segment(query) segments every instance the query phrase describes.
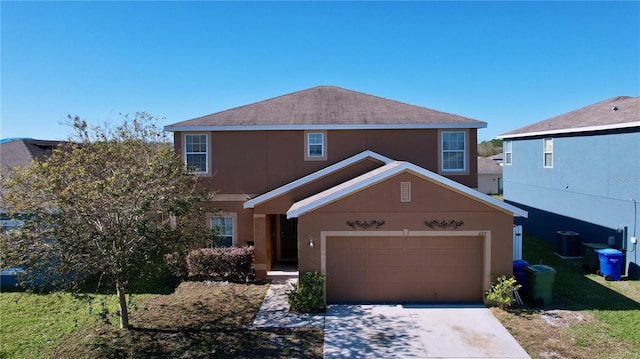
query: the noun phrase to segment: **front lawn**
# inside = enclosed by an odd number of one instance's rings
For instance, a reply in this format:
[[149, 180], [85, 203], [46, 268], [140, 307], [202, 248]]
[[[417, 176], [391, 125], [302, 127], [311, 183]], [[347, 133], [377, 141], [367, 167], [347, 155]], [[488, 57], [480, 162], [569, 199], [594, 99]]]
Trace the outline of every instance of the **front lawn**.
[[493, 312], [529, 354], [535, 358], [640, 358], [640, 337], [637, 332], [640, 327], [640, 282], [628, 280], [609, 282], [598, 276], [587, 272], [582, 267], [582, 259], [561, 259], [554, 254], [555, 244], [525, 234], [523, 242], [523, 258], [531, 264], [545, 264], [556, 269], [553, 291], [553, 304], [543, 308], [529, 306], [508, 311], [492, 308]]
[[251, 325], [267, 290], [267, 285], [223, 284], [208, 284], [200, 282], [184, 282], [173, 293], [166, 295], [147, 294], [133, 296], [130, 319], [132, 331], [118, 330], [114, 296], [101, 296], [89, 307], [85, 301], [63, 294], [42, 295], [19, 293], [0, 293], [0, 358], [31, 358], [38, 357], [61, 358], [140, 358], [153, 357], [176, 358], [237, 358], [322, 357], [323, 331], [318, 329], [253, 329]]

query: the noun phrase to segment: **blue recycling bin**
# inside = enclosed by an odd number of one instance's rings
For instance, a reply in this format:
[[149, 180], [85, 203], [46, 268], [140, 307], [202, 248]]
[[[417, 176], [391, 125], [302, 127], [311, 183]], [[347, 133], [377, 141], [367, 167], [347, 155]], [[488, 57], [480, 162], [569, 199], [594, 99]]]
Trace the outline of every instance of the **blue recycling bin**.
[[610, 248], [604, 249], [598, 249], [595, 251], [599, 254], [600, 269], [599, 274], [603, 276], [607, 280], [615, 280], [617, 281], [621, 279], [621, 272], [622, 252], [618, 250]]
[[513, 263], [513, 274], [518, 283], [522, 286], [522, 290], [526, 291], [526, 274], [525, 267], [529, 266], [528, 262], [524, 260], [514, 260]]

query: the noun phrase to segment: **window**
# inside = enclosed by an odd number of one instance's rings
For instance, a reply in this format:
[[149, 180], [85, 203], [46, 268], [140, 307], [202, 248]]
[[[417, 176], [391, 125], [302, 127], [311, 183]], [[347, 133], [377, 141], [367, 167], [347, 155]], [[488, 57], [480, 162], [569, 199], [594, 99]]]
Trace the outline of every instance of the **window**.
[[543, 151], [544, 153], [543, 164], [545, 168], [552, 168], [553, 166], [553, 139], [551, 138], [547, 138], [543, 139]]
[[216, 231], [215, 235], [215, 239], [208, 245], [211, 247], [229, 247], [233, 246], [234, 242], [234, 218], [230, 216], [211, 217], [211, 229]]
[[324, 137], [323, 133], [308, 133], [308, 157], [323, 157], [324, 151], [324, 140], [323, 142]]
[[442, 171], [446, 172], [461, 171], [466, 171], [466, 148], [465, 131], [446, 131], [441, 133], [441, 142], [442, 156], [441, 161]]
[[326, 132], [305, 132], [306, 136], [305, 137], [305, 160], [326, 160]]
[[185, 137], [185, 163], [190, 168], [194, 168], [199, 173], [208, 173], [208, 143], [207, 134], [187, 134]]
[[509, 140], [504, 142], [504, 164], [507, 165], [511, 165], [512, 163], [512, 142]]

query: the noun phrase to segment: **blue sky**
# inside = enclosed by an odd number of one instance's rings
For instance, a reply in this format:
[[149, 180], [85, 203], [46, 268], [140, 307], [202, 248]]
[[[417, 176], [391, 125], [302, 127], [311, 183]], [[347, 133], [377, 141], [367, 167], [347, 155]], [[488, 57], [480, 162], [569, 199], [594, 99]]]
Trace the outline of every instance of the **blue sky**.
[[71, 131], [62, 123], [70, 113], [95, 123], [119, 122], [121, 113], [144, 111], [166, 118], [164, 125], [320, 85], [333, 85], [485, 121], [489, 127], [479, 131], [479, 140], [489, 140], [501, 133], [619, 95], [640, 96], [640, 2], [251, 2], [0, 2], [1, 19], [1, 121], [0, 136], [63, 140]]

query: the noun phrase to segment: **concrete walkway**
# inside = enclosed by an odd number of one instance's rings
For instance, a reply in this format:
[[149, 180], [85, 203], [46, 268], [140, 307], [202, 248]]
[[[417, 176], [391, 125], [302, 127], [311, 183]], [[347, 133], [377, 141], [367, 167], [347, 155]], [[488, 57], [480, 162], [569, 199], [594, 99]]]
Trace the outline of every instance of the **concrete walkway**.
[[291, 284], [296, 283], [298, 279], [297, 272], [282, 272], [274, 271], [269, 273], [268, 277], [272, 282], [268, 289], [267, 293], [253, 323], [253, 327], [272, 328], [295, 328], [299, 327], [314, 328], [324, 328], [325, 324], [325, 317], [324, 313], [313, 314], [299, 313], [291, 313], [287, 298], [286, 292], [291, 289]]
[[286, 293], [297, 280], [297, 275], [290, 272], [270, 272], [271, 284], [253, 324], [254, 327], [271, 328], [286, 328], [307, 327], [324, 329], [324, 358], [499, 358], [525, 359], [530, 357], [510, 334], [485, 306], [388, 305], [329, 305], [325, 314], [306, 314], [290, 313]]

